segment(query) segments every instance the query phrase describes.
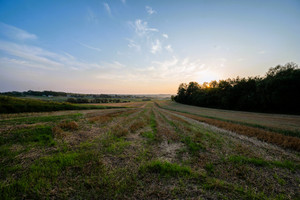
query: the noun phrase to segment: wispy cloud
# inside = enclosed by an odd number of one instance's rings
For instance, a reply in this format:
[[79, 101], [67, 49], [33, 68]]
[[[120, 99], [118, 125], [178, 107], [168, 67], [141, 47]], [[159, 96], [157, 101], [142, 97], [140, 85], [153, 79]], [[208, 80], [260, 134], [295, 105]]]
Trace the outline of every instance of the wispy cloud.
[[103, 3], [103, 5], [105, 9], [110, 16], [112, 15], [110, 7], [107, 3]]
[[119, 70], [125, 68], [126, 66], [118, 61], [115, 61], [111, 62], [107, 62], [103, 63], [103, 66], [105, 66], [105, 68], [110, 69], [117, 69]]
[[99, 52], [102, 51], [100, 48], [95, 47], [79, 42], [78, 43], [82, 46], [83, 46], [92, 50], [99, 51]]
[[2, 62], [9, 62], [21, 65], [25, 67], [29, 67], [45, 69], [54, 70], [68, 69], [75, 70], [84, 70], [94, 68], [102, 68], [102, 65], [95, 63], [90, 63], [81, 61], [77, 59], [73, 56], [67, 53], [60, 54], [48, 51], [39, 47], [30, 45], [19, 44], [0, 40], [0, 49], [6, 56], [1, 57]]
[[151, 15], [155, 13], [157, 12], [151, 8], [153, 7], [147, 6], [145, 8], [148, 14]]
[[135, 30], [136, 34], [140, 36], [144, 36], [152, 32], [159, 32], [159, 30], [155, 28], [152, 28], [148, 27], [148, 22], [146, 21], [140, 20], [142, 19], [138, 19], [133, 23], [134, 22], [130, 22], [130, 24]]
[[157, 39], [153, 44], [152, 42], [151, 53], [156, 54], [156, 53], [161, 51], [162, 48], [161, 45], [160, 41]]
[[168, 39], [168, 35], [166, 34], [162, 34], [163, 37], [167, 39]]
[[131, 39], [127, 39], [129, 42], [128, 47], [131, 48], [135, 49], [136, 51], [140, 51], [141, 50], [141, 46], [135, 42], [135, 41]]
[[165, 45], [165, 49], [169, 52], [173, 52], [173, 49], [171, 45], [167, 45], [166, 47]]
[[33, 40], [37, 39], [37, 36], [35, 34], [29, 33], [26, 31], [16, 27], [0, 22], [0, 33], [12, 39], [21, 40]]
[[104, 74], [99, 74], [95, 76], [100, 79], [105, 79], [114, 80], [116, 79], [125, 80], [124, 77], [127, 77], [126, 82], [129, 80], [133, 80], [137, 81], [141, 84], [146, 83], [153, 83], [153, 80], [159, 84], [163, 82], [174, 83], [189, 81], [205, 74], [209, 69], [199, 60], [191, 60], [187, 58], [183, 59], [180, 59], [174, 56], [170, 59], [168, 59], [161, 61], [153, 61], [150, 65], [142, 67], [136, 68], [131, 68], [129, 71], [128, 68], [113, 69]]
[[122, 0], [120, 1], [124, 4], [126, 4], [126, 0]]
[[92, 23], [96, 23], [97, 24], [98, 23], [98, 19], [95, 13], [92, 9], [88, 8], [87, 10], [87, 14], [86, 17], [88, 22]]
[[[91, 83], [106, 83], [105, 80], [121, 80], [115, 87], [124, 87], [124, 92], [130, 85], [142, 84], [141, 88], [147, 87], [147, 84], [155, 82], [158, 86], [163, 83], [167, 83], [170, 85], [178, 84], [178, 82], [186, 82], [205, 75], [208, 70], [200, 60], [180, 59], [174, 56], [170, 59], [156, 61], [137, 67], [129, 67], [125, 64], [116, 60], [109, 62], [94, 63], [83, 61], [66, 52], [62, 52], [61, 54], [52, 52], [36, 46], [20, 44], [0, 40], [0, 65], [10, 67], [18, 71], [25, 70], [22, 68], [32, 69], [39, 78], [38, 80], [42, 81], [43, 84], [52, 84], [50, 79], [54, 76], [60, 76], [56, 79], [62, 83], [66, 83], [66, 79], [61, 74], [61, 72], [72, 73], [73, 77], [77, 77], [81, 80], [86, 80], [90, 83], [84, 86], [85, 87], [91, 87]], [[156, 40], [153, 44], [153, 53], [159, 52], [162, 48], [159, 40]], [[68, 80], [78, 87], [82, 87], [73, 80]], [[39, 72], [44, 75], [39, 76]], [[135, 41], [129, 41], [133, 43]]]
[[[10, 61], [15, 62], [18, 60], [20, 61], [27, 66], [31, 63], [33, 67], [39, 66], [42, 68], [54, 69], [58, 69], [58, 68], [63, 66], [53, 58], [56, 57], [56, 54], [49, 52], [37, 47], [28, 45], [20, 45], [15, 43], [4, 41], [0, 41], [0, 51], [5, 52], [5, 53], [14, 57], [13, 59], [10, 59]], [[21, 64], [20, 62], [18, 63]]]

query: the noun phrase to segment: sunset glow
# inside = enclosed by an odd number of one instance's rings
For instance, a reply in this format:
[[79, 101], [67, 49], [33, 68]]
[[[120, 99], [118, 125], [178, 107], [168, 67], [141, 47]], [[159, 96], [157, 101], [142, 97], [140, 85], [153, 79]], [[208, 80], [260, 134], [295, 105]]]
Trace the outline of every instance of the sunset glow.
[[162, 93], [175, 94], [180, 83], [194, 81], [201, 83], [222, 79], [263, 75], [271, 67], [289, 62], [300, 63], [300, 28], [299, 24], [300, 14], [300, 2], [295, 0], [279, 1], [196, 1], [138, 1], [132, 0], [112, 1], [0, 1], [0, 91], [49, 90], [86, 93], [116, 93], [131, 94]]

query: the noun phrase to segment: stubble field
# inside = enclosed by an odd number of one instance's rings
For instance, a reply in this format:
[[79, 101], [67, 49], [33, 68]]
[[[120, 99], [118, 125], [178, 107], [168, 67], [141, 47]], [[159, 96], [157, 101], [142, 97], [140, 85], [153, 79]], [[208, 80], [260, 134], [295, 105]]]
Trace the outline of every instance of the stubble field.
[[163, 199], [300, 199], [299, 189], [300, 177], [299, 137], [290, 134], [296, 134], [299, 129], [298, 118], [292, 120], [275, 115], [260, 119], [250, 116], [249, 120], [231, 112], [209, 116], [210, 110], [202, 111], [198, 108], [185, 107], [185, 105], [175, 104], [165, 101], [130, 104], [125, 108], [97, 110], [71, 111], [63, 111], [44, 113], [16, 114], [0, 115], [0, 153], [1, 157], [0, 164], [1, 199]]

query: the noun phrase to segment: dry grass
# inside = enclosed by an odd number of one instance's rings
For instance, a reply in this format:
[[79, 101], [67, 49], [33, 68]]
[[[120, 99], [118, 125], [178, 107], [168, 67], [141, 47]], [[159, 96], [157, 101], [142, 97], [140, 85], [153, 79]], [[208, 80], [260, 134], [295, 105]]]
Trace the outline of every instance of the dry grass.
[[[54, 146], [33, 146], [33, 143], [18, 143], [13, 137], [10, 144], [4, 144], [0, 149], [1, 157], [0, 162], [1, 174], [0, 178], [1, 188], [1, 195], [6, 193], [7, 197], [2, 199], [98, 199], [217, 199], [297, 199], [299, 192], [299, 157], [296, 152], [265, 143], [251, 138], [228, 131], [221, 132], [216, 126], [238, 132], [244, 130], [246, 135], [251, 130], [214, 120], [169, 111], [154, 107], [152, 103], [148, 103], [144, 108], [133, 109], [92, 111], [77, 120], [78, 130], [71, 122], [75, 119], [65, 118], [55, 122], [50, 122], [46, 125], [57, 123], [52, 129], [55, 140]], [[10, 136], [0, 131], [0, 139]], [[7, 128], [6, 125], [0, 124], [0, 130]], [[255, 141], [265, 145], [256, 145], [250, 141]], [[147, 132], [149, 137], [139, 134]], [[88, 123], [91, 119], [94, 123]], [[27, 125], [22, 128], [27, 129]]]
[[108, 116], [94, 116], [96, 117], [92, 117], [88, 118], [88, 121], [92, 123], [98, 122], [99, 123], [106, 123], [112, 120], [112, 117]]
[[66, 134], [60, 127], [56, 126], [52, 128], [52, 132], [55, 138], [57, 138], [61, 139], [66, 137]]
[[110, 106], [121, 107], [136, 108], [141, 107], [145, 104], [147, 103], [143, 102], [128, 102], [126, 103], [107, 103], [91, 104], [88, 105], [97, 105]]
[[113, 134], [118, 137], [122, 137], [127, 135], [128, 133], [128, 129], [120, 125], [118, 125], [114, 126], [111, 130], [112, 134]]
[[75, 131], [79, 129], [79, 126], [77, 122], [73, 121], [65, 121], [61, 122], [52, 128], [52, 132], [55, 138], [64, 139], [67, 137], [67, 133], [64, 131]]
[[98, 122], [96, 123], [102, 123], [104, 124], [112, 120], [113, 120], [114, 117], [117, 117], [121, 115], [129, 115], [137, 111], [138, 110], [115, 110], [117, 111], [106, 113], [98, 113], [100, 114], [94, 113], [96, 114], [90, 114], [93, 116], [87, 116], [87, 120], [92, 123]]
[[73, 121], [68, 121], [70, 122], [66, 121], [64, 121], [60, 123], [59, 122], [58, 127], [64, 130], [72, 131], [80, 129], [79, 128], [79, 126], [77, 122]]
[[129, 131], [132, 132], [134, 132], [144, 127], [145, 125], [146, 127], [146, 122], [141, 120], [140, 120], [133, 122], [129, 127]]
[[288, 136], [272, 132], [257, 128], [251, 127], [246, 126], [218, 120], [201, 117], [190, 114], [182, 113], [174, 111], [169, 111], [198, 121], [200, 121], [217, 127], [235, 132], [242, 135], [259, 138], [258, 139], [260, 140], [274, 144], [275, 144], [282, 147], [300, 151], [300, 138]]
[[168, 140], [177, 141], [181, 140], [180, 139], [179, 135], [175, 132], [174, 128], [169, 125], [157, 111], [156, 110], [155, 115], [157, 122], [157, 133], [159, 136]]
[[281, 129], [293, 131], [300, 131], [300, 116], [295, 115], [273, 114], [261, 113], [247, 112], [239, 111], [225, 110], [209, 108], [200, 107], [181, 104], [169, 101], [156, 101], [162, 107], [171, 109], [182, 112], [185, 112], [202, 116], [212, 117], [220, 119], [228, 120], [255, 125], [259, 125], [263, 126], [277, 129]]

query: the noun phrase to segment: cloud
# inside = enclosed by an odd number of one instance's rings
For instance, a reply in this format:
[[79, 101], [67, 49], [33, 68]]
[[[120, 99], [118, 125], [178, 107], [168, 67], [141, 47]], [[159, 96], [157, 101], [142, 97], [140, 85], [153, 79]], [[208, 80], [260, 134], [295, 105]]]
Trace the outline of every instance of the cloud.
[[141, 69], [137, 69], [135, 73], [136, 73], [141, 80], [150, 80], [148, 81], [157, 80], [170, 82], [177, 81], [190, 81], [190, 80], [195, 78], [204, 71], [207, 70], [204, 64], [199, 60], [195, 60], [191, 61], [190, 62], [188, 58], [183, 59], [183, 60], [174, 56], [170, 59], [169, 59], [162, 61], [153, 61], [151, 66]]
[[87, 10], [87, 16], [86, 17], [88, 22], [92, 23], [96, 23], [97, 24], [98, 23], [98, 19], [94, 11], [89, 8]]
[[106, 3], [103, 3], [103, 5], [105, 9], [111, 17], [111, 14], [112, 16], [110, 6]]
[[145, 8], [148, 14], [151, 15], [157, 12], [150, 7], [151, 6], [146, 6]]
[[126, 0], [122, 0], [120, 1], [124, 4], [126, 4]]
[[[130, 68], [126, 67], [120, 69], [112, 68], [104, 74], [98, 74], [95, 76], [99, 79], [112, 80], [125, 80], [127, 85], [130, 81], [134, 83], [139, 82], [139, 84], [150, 83], [154, 81], [159, 84], [163, 83], [169, 83], [173, 84], [174, 83], [178, 84], [178, 82], [187, 82], [191, 80], [198, 80], [198, 76], [203, 76], [209, 69], [205, 67], [201, 60], [195, 60], [191, 61], [187, 58], [183, 59], [180, 59], [174, 56], [170, 59], [168, 59], [161, 61], [153, 61], [150, 65], [141, 67], [134, 68]], [[123, 78], [126, 77], [126, 79]]]
[[95, 47], [79, 42], [78, 42], [80, 45], [93, 50], [101, 52], [99, 51], [103, 51], [99, 48]]
[[140, 51], [141, 50], [141, 46], [135, 42], [135, 41], [131, 39], [127, 39], [129, 42], [128, 47], [131, 48], [135, 49], [136, 51]]
[[173, 49], [171, 45], [167, 45], [166, 47], [165, 45], [165, 49], [170, 52], [173, 52]]
[[37, 65], [41, 66], [41, 68], [49, 68], [56, 69], [63, 66], [60, 63], [50, 58], [56, 57], [55, 56], [55, 54], [34, 46], [24, 45], [20, 45], [15, 43], [3, 41], [0, 41], [0, 51], [2, 51], [14, 57], [15, 58], [10, 60], [10, 61], [14, 61], [19, 60], [25, 63], [33, 63], [34, 68]]
[[168, 39], [168, 35], [166, 34], [162, 34], [163, 37], [167, 39]]
[[[134, 85], [138, 84], [141, 89], [145, 89], [149, 83], [163, 84], [165, 83], [171, 85], [177, 84], [180, 82], [187, 82], [191, 80], [198, 80], [199, 77], [204, 76], [208, 70], [200, 60], [180, 59], [174, 56], [168, 59], [156, 61], [136, 67], [130, 66], [116, 60], [109, 62], [94, 63], [83, 61], [66, 52], [62, 52], [61, 54], [52, 52], [36, 46], [20, 44], [0, 40], [0, 66], [4, 66], [7, 68], [0, 68], [4, 72], [11, 72], [15, 71], [20, 73], [20, 71], [30, 71], [40, 78], [41, 84], [51, 84], [51, 88], [53, 86], [52, 79], [66, 83], [66, 79], [62, 74], [62, 72], [72, 74], [70, 81], [76, 85], [84, 89], [90, 88], [92, 84], [101, 82], [102, 83], [108, 83], [105, 81], [113, 81], [116, 85], [116, 87], [124, 87], [124, 91], [128, 90], [129, 84]], [[153, 53], [158, 53], [161, 49], [161, 44], [159, 40], [155, 40], [153, 44]], [[73, 80], [86, 80], [86, 86], [79, 85]], [[28, 76], [19, 79], [18, 75], [13, 75], [14, 80], [19, 80], [28, 81]], [[118, 84], [114, 81], [119, 79]], [[40, 76], [39, 74], [44, 74]]]
[[156, 54], [156, 53], [161, 51], [162, 48], [161, 45], [160, 41], [157, 39], [153, 44], [152, 42], [151, 53]]
[[103, 68], [101, 64], [95, 63], [90, 63], [81, 61], [77, 59], [73, 56], [67, 53], [59, 54], [52, 52], [46, 50], [36, 46], [20, 44], [0, 40], [0, 51], [2, 51], [4, 56], [1, 57], [1, 62], [10, 63], [21, 65], [24, 67], [28, 67], [45, 69], [54, 70], [68, 69], [75, 70], [85, 70], [95, 68]]
[[136, 19], [134, 23], [132, 22], [130, 22], [130, 24], [134, 29], [137, 35], [142, 36], [144, 36], [152, 32], [159, 32], [159, 30], [155, 28], [152, 28], [148, 27], [148, 23], [147, 22], [140, 19]]
[[106, 69], [115, 69], [119, 70], [124, 68], [127, 67], [123, 64], [117, 61], [112, 61], [114, 62], [107, 62], [103, 63], [103, 67], [104, 65]]
[[0, 33], [12, 39], [21, 40], [33, 40], [37, 39], [37, 36], [34, 34], [29, 33], [26, 31], [16, 27], [0, 22]]

